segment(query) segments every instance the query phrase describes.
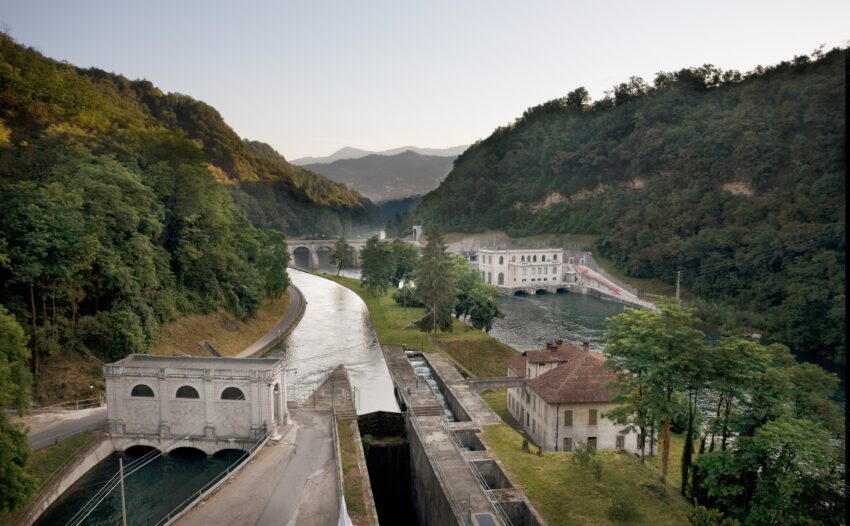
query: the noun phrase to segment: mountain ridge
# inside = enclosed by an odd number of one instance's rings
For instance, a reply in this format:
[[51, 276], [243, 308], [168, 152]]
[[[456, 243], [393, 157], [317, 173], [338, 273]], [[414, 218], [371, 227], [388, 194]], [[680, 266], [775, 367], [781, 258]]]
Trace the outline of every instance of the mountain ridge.
[[327, 156], [321, 157], [314, 157], [310, 156], [298, 158], [289, 163], [297, 165], [318, 164], [328, 164], [338, 160], [361, 158], [370, 155], [378, 155], [391, 156], [396, 155], [405, 151], [412, 151], [421, 155], [448, 157], [455, 157], [459, 155], [469, 147], [469, 145], [461, 145], [445, 148], [422, 148], [410, 145], [388, 149], [381, 151], [372, 151], [349, 147], [344, 147]]

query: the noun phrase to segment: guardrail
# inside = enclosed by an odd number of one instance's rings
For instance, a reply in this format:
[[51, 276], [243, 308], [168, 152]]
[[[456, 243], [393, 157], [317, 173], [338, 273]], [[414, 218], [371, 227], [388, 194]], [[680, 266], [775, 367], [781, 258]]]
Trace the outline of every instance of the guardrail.
[[104, 397], [100, 395], [101, 396], [64, 402], [63, 402], [30, 410], [28, 414], [40, 414], [60, 410], [76, 410], [88, 408], [99, 407], [104, 404]]
[[253, 444], [249, 450], [246, 458], [238, 460], [227, 467], [226, 470], [215, 477], [195, 493], [176, 506], [164, 517], [154, 524], [158, 526], [172, 524], [186, 513], [200, 501], [205, 498], [227, 481], [229, 477], [237, 472], [252, 459], [268, 440], [268, 434], [264, 434], [258, 441]]

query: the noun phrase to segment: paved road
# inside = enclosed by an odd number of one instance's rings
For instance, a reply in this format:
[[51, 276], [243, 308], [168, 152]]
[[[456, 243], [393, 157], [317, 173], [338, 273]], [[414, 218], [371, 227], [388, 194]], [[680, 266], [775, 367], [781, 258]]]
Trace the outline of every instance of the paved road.
[[[65, 417], [48, 426], [44, 429], [29, 435], [28, 439], [30, 447], [34, 450], [40, 449], [87, 431], [106, 425], [106, 406], [100, 408], [63, 413]], [[77, 413], [85, 415], [76, 418], [68, 413]]]
[[269, 442], [249, 463], [213, 495], [196, 506], [178, 521], [178, 526], [223, 526], [228, 525], [285, 526], [321, 526], [336, 525], [339, 515], [339, 500], [337, 496], [337, 470], [332, 437], [332, 414], [328, 411], [295, 410], [291, 412], [292, 426], [280, 443]]

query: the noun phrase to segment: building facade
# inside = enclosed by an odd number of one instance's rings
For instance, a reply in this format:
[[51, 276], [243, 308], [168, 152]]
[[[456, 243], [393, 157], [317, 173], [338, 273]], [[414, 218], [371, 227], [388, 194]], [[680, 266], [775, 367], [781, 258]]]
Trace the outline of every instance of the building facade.
[[605, 357], [591, 351], [586, 344], [580, 347], [556, 340], [541, 350], [528, 351], [507, 360], [508, 376], [529, 379], [524, 388], [507, 388], [507, 405], [509, 413], [520, 423], [523, 429], [542, 449], [550, 451], [572, 451], [581, 444], [600, 449], [624, 449], [635, 453], [639, 452], [638, 434], [625, 432], [624, 427], [605, 417], [606, 413], [617, 405], [610, 402], [613, 389], [608, 384], [615, 378], [604, 366]]
[[515, 288], [558, 287], [576, 281], [576, 273], [573, 265], [585, 265], [584, 256], [565, 255], [564, 249], [557, 248], [535, 249], [482, 249], [478, 251], [478, 268], [485, 283], [505, 288]]
[[108, 427], [114, 441], [122, 439], [125, 447], [138, 443], [163, 448], [177, 439], [202, 444], [193, 446], [208, 452], [216, 450], [219, 443], [255, 441], [266, 434], [275, 435], [280, 427], [288, 422], [284, 363], [274, 358], [214, 358], [181, 356], [169, 357], [131, 355], [121, 360], [105, 366]]

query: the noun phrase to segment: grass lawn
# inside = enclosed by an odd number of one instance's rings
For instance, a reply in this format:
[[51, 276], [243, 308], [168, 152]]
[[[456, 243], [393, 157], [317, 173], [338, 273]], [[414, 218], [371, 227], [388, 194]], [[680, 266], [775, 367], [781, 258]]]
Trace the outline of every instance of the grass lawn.
[[482, 398], [506, 424], [510, 425], [514, 429], [519, 431], [521, 429], [519, 424], [509, 412], [507, 408], [506, 389], [500, 389], [498, 390], [488, 391], [480, 395]]
[[[80, 448], [92, 437], [95, 431], [89, 431], [73, 437], [59, 443], [39, 450], [32, 453], [26, 468], [27, 473], [33, 478], [37, 489], [45, 481], [58, 469]], [[17, 524], [17, 513], [23, 511], [25, 505], [16, 512], [0, 512], [0, 524]]]
[[515, 484], [523, 489], [534, 506], [549, 524], [604, 525], [617, 523], [608, 519], [607, 511], [616, 497], [633, 504], [635, 515], [628, 523], [658, 526], [688, 524], [687, 514], [691, 508], [688, 502], [677, 494], [676, 489], [670, 486], [665, 487], [658, 482], [657, 471], [650, 466], [642, 465], [635, 456], [614, 451], [601, 451], [596, 454], [602, 464], [601, 480], [597, 482], [591, 468], [584, 469], [572, 461], [573, 453], [547, 452], [541, 457], [521, 451], [522, 436], [506, 424], [485, 426], [482, 434], [484, 441], [502, 463]]
[[516, 355], [516, 351], [479, 330], [474, 329], [455, 319], [452, 333], [439, 333], [435, 336], [424, 334], [412, 324], [424, 315], [425, 309], [399, 306], [392, 300], [392, 291], [376, 296], [369, 294], [356, 279], [324, 274], [323, 277], [337, 282], [356, 292], [365, 302], [373, 319], [380, 342], [384, 345], [406, 346], [428, 352], [443, 352], [449, 356], [472, 376], [480, 377], [493, 376], [503, 376], [507, 373], [504, 358]]
[[258, 340], [276, 324], [286, 312], [290, 302], [289, 292], [283, 298], [276, 300], [265, 300], [253, 318], [245, 321], [240, 321], [224, 311], [218, 311], [210, 314], [185, 316], [163, 326], [162, 335], [152, 348], [149, 354], [172, 356], [176, 355], [209, 356], [197, 344], [202, 340], [207, 340], [224, 356], [234, 356]]
[[340, 442], [340, 452], [343, 475], [344, 496], [348, 513], [353, 523], [358, 526], [370, 524], [366, 508], [363, 486], [363, 481], [357, 460], [357, 451], [354, 438], [353, 421], [349, 420], [338, 419], [336, 423]]

